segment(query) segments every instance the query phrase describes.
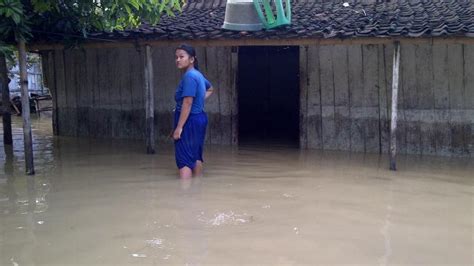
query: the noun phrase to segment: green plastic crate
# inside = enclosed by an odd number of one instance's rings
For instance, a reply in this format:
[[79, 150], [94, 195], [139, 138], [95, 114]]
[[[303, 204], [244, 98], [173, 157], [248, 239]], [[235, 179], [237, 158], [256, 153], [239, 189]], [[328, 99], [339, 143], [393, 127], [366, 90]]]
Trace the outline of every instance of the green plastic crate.
[[[253, 0], [258, 15], [262, 23], [266, 29], [270, 29], [285, 25], [291, 24], [291, 7], [290, 0], [257, 0]], [[286, 3], [286, 8], [283, 7], [283, 1]]]

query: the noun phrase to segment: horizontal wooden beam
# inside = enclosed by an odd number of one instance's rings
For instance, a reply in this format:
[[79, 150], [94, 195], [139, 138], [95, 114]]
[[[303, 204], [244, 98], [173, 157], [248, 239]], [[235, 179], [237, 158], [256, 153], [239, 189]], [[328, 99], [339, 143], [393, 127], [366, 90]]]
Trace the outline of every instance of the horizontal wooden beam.
[[[112, 40], [109, 42], [87, 42], [82, 45], [85, 48], [115, 48], [126, 47], [130, 48], [148, 45], [157, 47], [162, 46], [177, 46], [184, 42], [197, 47], [239, 46], [289, 46], [312, 45], [345, 45], [378, 44], [388, 44], [396, 41], [405, 44], [443, 43], [458, 44], [474, 44], [474, 38], [468, 37], [431, 38], [409, 38], [372, 37], [368, 38], [361, 38], [339, 39], [338, 38], [326, 39], [249, 39], [244, 38], [235, 40], [231, 39], [203, 40], [146, 40], [142, 39], [134, 40]], [[60, 49], [64, 48], [64, 45], [58, 43], [52, 44], [38, 44], [29, 44], [28, 50], [33, 51]]]

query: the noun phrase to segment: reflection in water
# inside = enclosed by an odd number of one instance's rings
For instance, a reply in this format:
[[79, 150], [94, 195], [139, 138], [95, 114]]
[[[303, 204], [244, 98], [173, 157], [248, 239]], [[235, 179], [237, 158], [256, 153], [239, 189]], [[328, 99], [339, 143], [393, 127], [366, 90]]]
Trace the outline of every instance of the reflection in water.
[[379, 265], [384, 266], [388, 265], [390, 257], [392, 254], [391, 236], [390, 232], [390, 228], [392, 225], [392, 221], [391, 221], [393, 209], [394, 208], [393, 203], [393, 184], [392, 180], [387, 181], [389, 182], [388, 187], [389, 185], [388, 193], [387, 197], [388, 197], [387, 201], [386, 210], [385, 221], [384, 219], [383, 225], [380, 231], [384, 238], [384, 245], [385, 251], [383, 255], [379, 260]]
[[4, 170], [4, 175], [6, 179], [6, 186], [5, 190], [2, 194], [6, 195], [8, 202], [8, 204], [3, 212], [8, 213], [15, 213], [17, 208], [16, 202], [18, 197], [14, 186], [15, 182], [15, 177], [13, 173], [13, 169], [14, 169], [13, 165], [14, 157], [13, 150], [13, 146], [9, 145], [5, 145], [4, 148], [5, 153]]
[[81, 139], [52, 136], [50, 124], [35, 120], [33, 130], [37, 175], [31, 178], [25, 176], [20, 120], [15, 122], [15, 146], [3, 148], [0, 178], [0, 265], [144, 265], [315, 265], [346, 264], [375, 265], [406, 264], [473, 265], [472, 248], [473, 160], [468, 158], [456, 159], [436, 157], [400, 157], [398, 173], [387, 171], [386, 156], [331, 152], [303, 151], [291, 148], [250, 146], [237, 148], [214, 146], [207, 147], [205, 156], [206, 166], [204, 178], [177, 180], [172, 147], [162, 144], [154, 156], [143, 154], [143, 142]]
[[[21, 120], [13, 118], [13, 145], [4, 145], [3, 149], [4, 151], [3, 157], [4, 161], [2, 175], [6, 180], [6, 185], [2, 188], [0, 183], [0, 198], [4, 197], [7, 199], [5, 204], [0, 203], [0, 221], [2, 225], [2, 236], [6, 236], [9, 239], [16, 239], [22, 243], [20, 252], [12, 252], [8, 245], [0, 249], [0, 265], [20, 265], [35, 265], [36, 241], [37, 220], [36, 215], [46, 211], [48, 207], [46, 200], [48, 182], [46, 174], [34, 176], [28, 176], [24, 175], [24, 167], [23, 138], [21, 128]], [[48, 171], [50, 165], [54, 160], [52, 153], [51, 136], [48, 136], [49, 131], [45, 128], [49, 123], [34, 123], [41, 126], [33, 128], [35, 158], [43, 171]], [[14, 218], [15, 223], [3, 223], [3, 218]], [[43, 185], [38, 189], [38, 182]]]
[[176, 244], [180, 248], [181, 252], [178, 256], [182, 257], [185, 264], [192, 265], [202, 265], [208, 252], [208, 239], [205, 231], [202, 225], [196, 222], [198, 215], [205, 207], [200, 199], [199, 195], [201, 194], [202, 179], [198, 177], [199, 178], [187, 179], [180, 179], [179, 205], [177, 207], [177, 226], [181, 229], [179, 234], [181, 235]]

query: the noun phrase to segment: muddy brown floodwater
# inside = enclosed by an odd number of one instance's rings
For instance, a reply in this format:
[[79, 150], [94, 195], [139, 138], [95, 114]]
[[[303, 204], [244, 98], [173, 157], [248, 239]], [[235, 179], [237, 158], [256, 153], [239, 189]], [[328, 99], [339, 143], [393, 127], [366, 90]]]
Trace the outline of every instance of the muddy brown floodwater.
[[14, 132], [15, 144], [13, 149], [1, 147], [0, 156], [0, 265], [282, 265], [474, 265], [473, 226], [474, 166], [472, 158], [454, 158], [405, 156], [399, 157], [399, 172], [388, 172], [386, 156], [298, 150], [284, 147], [250, 146], [235, 148], [216, 146], [205, 147], [205, 177], [181, 182], [176, 175], [172, 145], [159, 145], [155, 155], [145, 155], [143, 142], [80, 139], [52, 136], [50, 117], [33, 119], [33, 127], [36, 173], [34, 177], [24, 176], [21, 120], [14, 117]]

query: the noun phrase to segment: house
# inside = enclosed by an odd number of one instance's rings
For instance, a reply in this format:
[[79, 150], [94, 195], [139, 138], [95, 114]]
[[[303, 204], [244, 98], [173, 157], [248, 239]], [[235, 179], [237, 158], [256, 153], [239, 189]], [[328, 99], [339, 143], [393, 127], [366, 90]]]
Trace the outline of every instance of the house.
[[[78, 49], [66, 49], [56, 40], [38, 40], [30, 49], [41, 52], [46, 82], [54, 97], [53, 128], [56, 135], [102, 138], [144, 139], [146, 133], [145, 104], [152, 109], [154, 140], [166, 141], [172, 129], [172, 112], [174, 105], [174, 92], [181, 75], [174, 65], [174, 48], [184, 41], [196, 47], [201, 70], [215, 86], [217, 92], [208, 102], [206, 108], [210, 121], [207, 138], [209, 144], [235, 145], [265, 141], [288, 143], [303, 149], [337, 150], [372, 153], [388, 153], [389, 147], [393, 57], [395, 41], [401, 45], [400, 81], [397, 144], [401, 154], [422, 154], [472, 156], [474, 148], [474, 2], [465, 0], [429, 1], [425, 0], [359, 1], [292, 1], [293, 20], [291, 26], [254, 32], [236, 32], [222, 29], [226, 1], [190, 1], [177, 17], [164, 17], [158, 26], [144, 24], [139, 29], [95, 34]], [[153, 68], [152, 98], [146, 91], [145, 75], [147, 63]]]
[[[39, 106], [36, 100], [40, 98], [50, 98], [49, 95], [48, 88], [44, 87], [42, 82], [42, 78], [41, 61], [39, 56], [35, 54], [29, 54], [29, 62], [27, 71], [28, 83], [28, 89], [30, 96], [33, 95], [31, 100], [33, 105], [32, 111], [36, 112]], [[10, 69], [8, 71], [8, 75], [9, 83], [8, 84], [9, 92], [7, 97], [12, 101], [7, 105], [16, 106], [15, 112], [19, 113], [21, 109], [21, 103], [20, 80], [19, 65], [12, 65], [6, 66]], [[3, 106], [3, 97], [0, 97], [0, 106]], [[0, 108], [0, 115], [3, 115], [3, 108]], [[3, 91], [0, 91], [0, 96], [2, 96]]]
[[[27, 71], [28, 75], [28, 89], [30, 93], [41, 94], [47, 94], [47, 88], [44, 87], [42, 83], [42, 77], [41, 62], [32, 62]], [[19, 66], [15, 65], [9, 71], [10, 75], [10, 79], [11, 79], [9, 84], [10, 94], [11, 97], [20, 95], [20, 82]]]

